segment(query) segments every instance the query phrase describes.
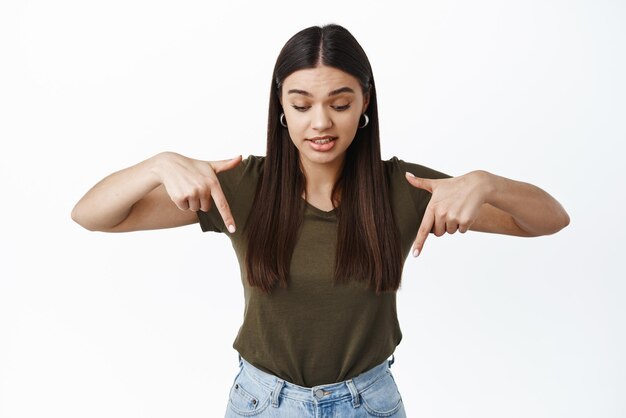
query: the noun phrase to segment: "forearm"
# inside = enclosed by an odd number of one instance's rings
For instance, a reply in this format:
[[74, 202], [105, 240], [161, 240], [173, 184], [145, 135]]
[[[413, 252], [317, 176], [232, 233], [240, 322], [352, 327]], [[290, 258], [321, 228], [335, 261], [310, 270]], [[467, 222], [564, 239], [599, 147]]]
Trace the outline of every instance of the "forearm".
[[570, 220], [567, 213], [558, 201], [549, 194], [538, 187], [528, 183], [513, 180], [490, 173], [486, 172], [488, 188], [486, 202], [510, 214], [517, 225], [530, 235], [534, 236], [554, 234], [569, 224]]
[[72, 210], [72, 219], [88, 230], [105, 230], [119, 224], [127, 217], [134, 204], [160, 185], [159, 177], [154, 173], [154, 166], [157, 155], [135, 165], [116, 172], [104, 178], [90, 189], [79, 201]]

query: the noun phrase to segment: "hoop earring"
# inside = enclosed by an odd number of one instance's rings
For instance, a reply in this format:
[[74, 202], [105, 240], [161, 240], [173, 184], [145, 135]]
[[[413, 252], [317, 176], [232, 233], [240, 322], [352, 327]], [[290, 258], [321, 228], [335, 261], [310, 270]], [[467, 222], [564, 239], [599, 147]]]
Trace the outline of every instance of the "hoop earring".
[[363, 128], [367, 126], [369, 122], [369, 116], [368, 118], [367, 114], [363, 114], [362, 117], [363, 115], [365, 119], [365, 123], [361, 126], [362, 125], [357, 126], [360, 128]]
[[280, 123], [283, 127], [287, 128], [287, 126], [286, 122], [283, 121], [284, 115], [284, 113], [281, 113], [280, 118]]

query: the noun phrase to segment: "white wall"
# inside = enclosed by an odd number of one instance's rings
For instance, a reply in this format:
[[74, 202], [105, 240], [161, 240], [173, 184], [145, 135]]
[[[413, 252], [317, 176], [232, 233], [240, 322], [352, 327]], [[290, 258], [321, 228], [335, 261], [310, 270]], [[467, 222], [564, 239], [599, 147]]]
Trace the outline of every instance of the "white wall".
[[274, 2], [174, 2], [131, 0], [102, 2], [8, 0], [0, 4], [0, 190], [2, 194], [0, 285], [0, 417], [222, 417], [237, 368], [237, 355], [231, 346], [242, 320], [243, 297], [236, 260], [227, 236], [201, 233], [197, 225], [178, 229], [115, 235], [87, 232], [70, 220], [71, 208], [87, 189], [104, 176], [167, 149], [205, 160], [264, 153], [268, 95], [274, 61], [285, 40], [303, 27], [333, 22], [344, 25], [357, 37], [371, 59], [378, 88], [384, 159], [395, 155], [457, 176], [478, 168], [538, 185], [556, 197], [571, 215], [571, 225], [557, 235], [528, 239], [480, 233], [430, 236], [419, 259], [407, 259], [403, 289], [398, 293], [399, 317], [404, 335], [392, 367], [410, 417], [568, 417], [622, 417], [626, 415], [626, 349], [623, 251], [625, 247], [623, 166], [626, 105], [626, 5], [618, 1], [420, 1], [412, 6], [360, 1]]

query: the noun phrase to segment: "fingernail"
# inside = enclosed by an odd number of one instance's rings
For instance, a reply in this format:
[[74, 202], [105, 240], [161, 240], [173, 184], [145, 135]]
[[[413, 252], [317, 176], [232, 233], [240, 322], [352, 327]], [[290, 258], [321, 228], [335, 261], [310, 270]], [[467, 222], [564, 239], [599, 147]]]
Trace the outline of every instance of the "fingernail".
[[230, 224], [232, 225], [228, 225], [228, 231], [231, 233], [235, 233], [236, 230], [234, 225]]
[[410, 177], [414, 178], [415, 177], [412, 173], [408, 172], [406, 172], [406, 176], [407, 175]]
[[416, 247], [413, 251], [413, 257], [418, 257], [419, 253], [419, 251]]

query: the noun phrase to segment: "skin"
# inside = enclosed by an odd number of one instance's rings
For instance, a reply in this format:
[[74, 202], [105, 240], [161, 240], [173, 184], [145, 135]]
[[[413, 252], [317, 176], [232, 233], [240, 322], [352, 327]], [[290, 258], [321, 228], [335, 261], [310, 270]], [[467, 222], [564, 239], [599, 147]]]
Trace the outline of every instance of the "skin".
[[[208, 211], [214, 203], [230, 231], [235, 232], [236, 224], [217, 178], [217, 173], [234, 168], [241, 162], [241, 156], [222, 161], [206, 161], [193, 159], [171, 152], [164, 152], [106, 177], [90, 189], [72, 210], [72, 218], [86, 229], [110, 232], [119, 232], [176, 227], [197, 222], [196, 210]], [[481, 170], [476, 170], [460, 176], [447, 179], [425, 179], [406, 174], [407, 182], [412, 186], [432, 193], [414, 243], [414, 257], [422, 252], [426, 239], [431, 232], [437, 236], [470, 230], [527, 237], [554, 234], [569, 224], [569, 216], [560, 204], [550, 195], [534, 185], [509, 179]], [[332, 210], [331, 192], [344, 163], [346, 150], [353, 140], [358, 127], [360, 115], [367, 110], [369, 98], [364, 96], [356, 78], [335, 68], [321, 66], [316, 68], [294, 72], [285, 79], [280, 100], [283, 107], [291, 139], [300, 152], [302, 168], [307, 179], [306, 201], [323, 210]], [[332, 150], [325, 152], [315, 151], [307, 140], [313, 137], [331, 135], [338, 138]], [[352, 90], [329, 96], [330, 93], [347, 87]]]

